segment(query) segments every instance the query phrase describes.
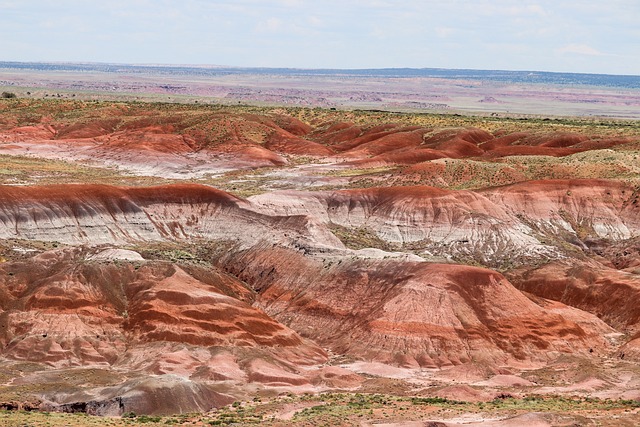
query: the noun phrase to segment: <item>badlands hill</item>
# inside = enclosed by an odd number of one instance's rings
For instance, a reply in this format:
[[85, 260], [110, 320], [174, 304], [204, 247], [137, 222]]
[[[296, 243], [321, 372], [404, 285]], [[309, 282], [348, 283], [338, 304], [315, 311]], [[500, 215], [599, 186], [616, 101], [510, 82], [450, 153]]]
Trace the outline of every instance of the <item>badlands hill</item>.
[[624, 123], [600, 121], [535, 121], [302, 110], [221, 109], [180, 105], [13, 101], [1, 102], [0, 280], [0, 405], [108, 415], [204, 412], [237, 401], [282, 394], [338, 391], [445, 397], [455, 400], [491, 400], [497, 396], [553, 395], [632, 400], [640, 398], [640, 322], [638, 132]]
[[[442, 119], [426, 116], [416, 118], [415, 124], [389, 123], [376, 124], [366, 123], [367, 116], [341, 115], [352, 120], [335, 122], [320, 114], [308, 123], [301, 121], [308, 113], [304, 110], [296, 110], [300, 118], [290, 116], [281, 111], [267, 115], [241, 111], [231, 112], [177, 105], [169, 107], [160, 105], [63, 103], [56, 111], [47, 111], [48, 103], [24, 100], [0, 106], [4, 110], [0, 125], [3, 144], [1, 154], [33, 154], [47, 158], [63, 158], [67, 160], [87, 160], [127, 168], [137, 173], [183, 178], [187, 175], [200, 176], [238, 169], [286, 165], [288, 156], [309, 156], [315, 158], [331, 158], [335, 161], [347, 162], [345, 166], [360, 167], [395, 165], [416, 165], [418, 171], [427, 162], [438, 159], [486, 158], [491, 159], [523, 155], [551, 156], [556, 157], [636, 143], [634, 136], [612, 135], [609, 127], [597, 122], [588, 128], [602, 126], [601, 133], [575, 132], [581, 127], [552, 124], [524, 131], [512, 123], [492, 132], [460, 122], [443, 128]], [[393, 117], [392, 113], [381, 113], [372, 120], [379, 121]], [[504, 123], [496, 122], [483, 123], [478, 124], [496, 127]]]

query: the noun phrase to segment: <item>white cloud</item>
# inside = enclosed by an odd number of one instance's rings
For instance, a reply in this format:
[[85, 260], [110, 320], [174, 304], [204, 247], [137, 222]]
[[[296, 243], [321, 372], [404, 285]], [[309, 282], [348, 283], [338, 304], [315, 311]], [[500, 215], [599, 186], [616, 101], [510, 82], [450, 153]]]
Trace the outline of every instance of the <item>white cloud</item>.
[[560, 54], [573, 54], [591, 56], [603, 56], [607, 54], [601, 52], [594, 48], [588, 45], [584, 44], [569, 44], [557, 49], [556, 52]]
[[535, 15], [544, 17], [548, 14], [543, 7], [538, 4], [531, 4], [525, 5], [514, 6], [506, 9], [506, 13], [513, 16], [530, 16]]
[[[547, 9], [538, 3], [527, 3], [516, 1], [506, 1], [484, 0], [478, 2], [475, 13], [485, 16], [493, 16], [497, 17], [501, 16], [516, 17], [544, 17], [549, 15]], [[458, 8], [463, 11], [469, 11], [469, 3], [464, 1], [459, 1], [457, 5]]]
[[458, 31], [454, 28], [450, 27], [436, 27], [434, 30], [438, 38], [448, 38], [456, 33]]
[[270, 33], [279, 32], [283, 27], [283, 22], [280, 18], [271, 17], [267, 19], [259, 22], [256, 27], [256, 31], [261, 32], [265, 32]]
[[301, 0], [279, 0], [279, 2], [283, 5], [287, 7], [298, 7], [303, 5], [303, 1]]
[[315, 28], [319, 28], [324, 26], [325, 25], [324, 20], [316, 16], [310, 16], [307, 21], [309, 25]]

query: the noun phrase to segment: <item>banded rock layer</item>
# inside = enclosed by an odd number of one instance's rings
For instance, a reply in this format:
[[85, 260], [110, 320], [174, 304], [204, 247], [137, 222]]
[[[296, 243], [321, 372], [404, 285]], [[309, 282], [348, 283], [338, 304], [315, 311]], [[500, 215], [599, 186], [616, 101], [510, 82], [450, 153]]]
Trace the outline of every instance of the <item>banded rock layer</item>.
[[[0, 265], [0, 342], [4, 360], [33, 362], [60, 370], [88, 366], [120, 371], [159, 375], [180, 390], [199, 390], [200, 385], [213, 393], [220, 384], [311, 388], [330, 352], [348, 357], [412, 367], [436, 368], [469, 363], [515, 366], [546, 363], [564, 354], [597, 357], [621, 350], [611, 338], [619, 329], [637, 326], [636, 312], [619, 303], [610, 314], [598, 301], [582, 297], [584, 286], [577, 282], [571, 293], [558, 294], [552, 283], [536, 281], [544, 268], [508, 279], [496, 271], [480, 267], [426, 262], [419, 256], [372, 249], [348, 250], [335, 233], [335, 225], [349, 232], [365, 227], [382, 241], [395, 245], [418, 243], [416, 253], [456, 256], [486, 252], [485, 263], [502, 261], [518, 256], [538, 261], [561, 260], [568, 254], [589, 258], [594, 242], [599, 242], [603, 259], [610, 244], [634, 237], [638, 233], [637, 192], [629, 185], [604, 181], [541, 181], [473, 192], [440, 190], [429, 187], [402, 187], [308, 193], [281, 192], [244, 200], [207, 186], [185, 185], [144, 188], [92, 186], [0, 187], [0, 216], [3, 238], [54, 241], [78, 245], [99, 243], [113, 245], [212, 243], [218, 246], [204, 265], [141, 260], [135, 253], [111, 249], [106, 253], [71, 247]], [[72, 390], [55, 398], [53, 405], [68, 405], [79, 399], [113, 402], [129, 393], [112, 385], [87, 391]], [[200, 384], [194, 388], [165, 376], [174, 375]], [[153, 387], [137, 382], [132, 376], [129, 390]], [[635, 354], [636, 338], [625, 344], [629, 355]], [[127, 402], [145, 409], [149, 400]], [[586, 278], [593, 284], [605, 286], [605, 280]], [[192, 399], [192, 408], [201, 409], [201, 401]], [[110, 261], [112, 256], [125, 256], [124, 260]], [[526, 295], [511, 284], [534, 294]]]

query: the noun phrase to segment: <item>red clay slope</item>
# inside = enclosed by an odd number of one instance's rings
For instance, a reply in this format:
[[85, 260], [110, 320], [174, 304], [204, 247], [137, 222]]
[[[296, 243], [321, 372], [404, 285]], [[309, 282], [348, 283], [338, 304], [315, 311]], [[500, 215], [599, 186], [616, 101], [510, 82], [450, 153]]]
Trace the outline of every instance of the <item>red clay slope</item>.
[[[38, 398], [51, 401], [42, 408], [50, 410], [73, 410], [88, 405], [86, 410], [99, 415], [120, 415], [124, 412], [173, 414], [183, 411], [205, 411], [235, 400], [227, 393], [242, 393], [243, 387], [311, 387], [310, 381], [297, 373], [301, 367], [325, 362], [327, 358], [323, 350], [251, 305], [254, 295], [243, 283], [211, 267], [188, 265], [182, 267], [159, 261], [94, 260], [100, 249], [67, 248], [43, 253], [23, 261], [0, 263], [0, 356], [3, 366], [10, 366], [14, 362], [29, 362], [30, 370], [17, 382], [40, 385]], [[94, 372], [101, 380], [95, 385], [80, 383], [82, 391], [63, 373], [75, 368], [80, 372]], [[102, 384], [116, 384], [107, 389]], [[56, 382], [53, 388], [45, 384]]]
[[[494, 158], [517, 155], [534, 155], [563, 156], [589, 150], [607, 148], [631, 142], [629, 138], [590, 136], [576, 133], [539, 131], [526, 131], [507, 134], [499, 131], [493, 134], [478, 128], [460, 128], [438, 129], [419, 127], [401, 127], [396, 125], [376, 126], [365, 128], [348, 123], [327, 124], [306, 136], [310, 139], [329, 146], [339, 155], [352, 159], [358, 159], [357, 165], [375, 166], [383, 164], [413, 164], [442, 157], [455, 158]], [[408, 154], [412, 149], [422, 153], [411, 158]]]
[[328, 231], [314, 226], [308, 217], [275, 217], [250, 211], [248, 203], [232, 195], [208, 186], [185, 184], [142, 188], [93, 185], [73, 185], [30, 187], [0, 186], [0, 234], [0, 238], [23, 238], [71, 243], [88, 243], [92, 244], [187, 239], [239, 240], [252, 245], [258, 238], [289, 239], [295, 236], [308, 238], [320, 243], [341, 246], [338, 240]]
[[402, 249], [402, 245], [421, 251], [427, 256], [470, 258], [485, 265], [505, 268], [542, 258], [556, 259], [565, 256], [567, 242], [578, 250], [586, 249], [588, 239], [626, 239], [640, 233], [640, 206], [634, 203], [637, 197], [633, 186], [617, 181], [595, 180], [556, 180], [552, 181], [533, 181], [475, 191], [453, 191], [424, 186], [367, 188], [367, 189], [313, 192], [286, 191], [250, 197], [251, 204], [261, 211], [283, 215], [305, 215], [316, 218], [324, 223], [342, 226], [357, 234], [357, 230], [363, 229], [383, 241]]
[[[370, 126], [360, 126], [353, 123], [331, 122], [310, 125], [292, 117], [278, 114], [268, 115], [179, 110], [171, 113], [140, 108], [114, 107], [104, 112], [109, 118], [95, 118], [95, 111], [73, 122], [53, 120], [49, 117], [42, 117], [41, 122], [28, 126], [11, 126], [12, 120], [7, 120], [0, 132], [0, 152], [20, 154], [28, 153], [48, 157], [63, 156], [67, 159], [92, 159], [136, 169], [136, 165], [147, 173], [160, 174], [170, 171], [177, 174], [182, 170], [199, 170], [204, 160], [221, 168], [241, 168], [285, 165], [288, 161], [280, 154], [322, 157], [340, 157], [357, 162], [359, 166], [409, 165], [438, 158], [495, 158], [517, 155], [537, 155], [562, 156], [588, 150], [607, 148], [631, 142], [629, 138], [596, 136], [560, 131], [523, 131], [510, 134], [498, 130], [493, 134], [478, 128], [449, 128], [439, 129], [417, 126], [403, 126], [392, 123]], [[220, 156], [226, 161], [219, 164]], [[415, 155], [408, 154], [414, 149]]]
[[222, 257], [218, 264], [259, 291], [258, 303], [265, 311], [303, 335], [313, 339], [337, 353], [414, 367], [433, 367], [464, 363], [473, 360], [496, 364], [509, 364], [521, 361], [543, 361], [563, 353], [587, 354], [591, 348], [601, 354], [608, 351], [608, 345], [602, 334], [613, 331], [593, 316], [568, 307], [562, 314], [548, 312], [515, 289], [501, 274], [490, 270], [466, 266], [394, 261], [362, 261], [344, 259], [331, 263], [315, 261], [293, 251], [264, 246]]
[[299, 359], [311, 361], [322, 359], [323, 352], [251, 305], [252, 293], [233, 278], [210, 269], [195, 272], [207, 282], [197, 279], [179, 267], [163, 262], [145, 262], [137, 266], [129, 262], [108, 262], [88, 261], [88, 253], [80, 249], [67, 249], [45, 253], [27, 261], [0, 264], [0, 286], [2, 317], [0, 340], [3, 357], [46, 363], [53, 366], [86, 365], [117, 365], [127, 358], [126, 349], [136, 342], [176, 342], [200, 346], [288, 348], [299, 354]]
[[635, 274], [631, 274], [613, 269], [593, 261], [572, 260], [571, 262], [556, 261], [536, 268], [514, 270], [508, 274], [512, 282], [520, 289], [529, 293], [566, 304], [594, 314], [619, 330], [630, 331], [636, 334], [640, 329], [640, 278]]

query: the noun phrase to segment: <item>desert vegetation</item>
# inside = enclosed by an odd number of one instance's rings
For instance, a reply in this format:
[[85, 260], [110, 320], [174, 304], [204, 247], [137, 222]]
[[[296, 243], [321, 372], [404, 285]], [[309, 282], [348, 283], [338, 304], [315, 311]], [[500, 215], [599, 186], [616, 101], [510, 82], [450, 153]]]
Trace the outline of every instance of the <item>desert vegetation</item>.
[[[148, 416], [127, 412], [120, 418], [104, 419], [83, 414], [36, 413], [9, 411], [0, 411], [0, 420], [12, 427], [28, 421], [35, 427], [59, 424], [71, 426], [85, 426], [100, 425], [129, 426], [203, 425], [222, 426], [228, 425], [243, 426], [265, 425], [270, 426], [318, 426], [327, 425], [360, 426], [363, 422], [393, 424], [400, 421], [409, 422], [436, 415], [445, 419], [455, 419], [462, 414], [481, 414], [502, 415], [517, 420], [519, 415], [530, 413], [552, 412], [563, 415], [568, 419], [577, 414], [613, 413], [620, 422], [630, 422], [633, 414], [640, 406], [635, 400], [606, 400], [587, 398], [570, 398], [555, 396], [529, 396], [522, 398], [500, 396], [488, 402], [477, 403], [458, 401], [435, 397], [404, 397], [376, 394], [325, 393], [313, 396], [307, 395], [254, 400], [242, 403], [238, 402], [205, 414], [186, 414], [170, 416]], [[600, 424], [613, 426], [613, 420], [601, 419]], [[579, 415], [574, 420], [583, 420]], [[299, 408], [292, 411], [287, 408]]]

